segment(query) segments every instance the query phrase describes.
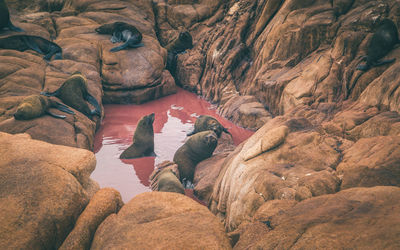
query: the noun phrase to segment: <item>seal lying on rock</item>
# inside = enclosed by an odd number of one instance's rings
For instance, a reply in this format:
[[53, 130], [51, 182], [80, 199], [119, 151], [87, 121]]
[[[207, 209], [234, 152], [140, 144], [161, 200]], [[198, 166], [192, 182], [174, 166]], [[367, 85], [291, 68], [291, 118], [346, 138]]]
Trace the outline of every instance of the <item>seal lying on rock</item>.
[[10, 16], [8, 8], [6, 3], [5, 0], [0, 0], [0, 30], [7, 28], [10, 30], [20, 32], [24, 31], [24, 30], [20, 28], [13, 25], [10, 19]]
[[70, 114], [74, 114], [74, 112], [64, 105], [58, 102], [54, 101], [47, 97], [42, 95], [32, 95], [22, 99], [24, 100], [20, 103], [14, 116], [16, 120], [27, 120], [36, 118], [41, 116], [46, 113], [54, 117], [63, 119], [66, 116], [55, 114], [49, 111], [49, 108], [53, 107]]
[[213, 153], [217, 145], [218, 139], [216, 133], [210, 130], [197, 133], [192, 136], [176, 151], [174, 155], [173, 160], [178, 166], [180, 178], [181, 182], [185, 182], [189, 181], [192, 182], [193, 180], [196, 165], [200, 162], [210, 157]]
[[62, 51], [61, 47], [57, 45], [57, 44], [46, 39], [41, 37], [28, 35], [14, 35], [0, 38], [0, 49], [9, 49], [21, 51], [29, 50], [30, 49], [46, 56], [42, 57], [47, 61], [51, 59], [53, 55], [55, 55], [54, 59], [62, 59]]
[[188, 49], [191, 49], [193, 46], [192, 41], [192, 37], [190, 33], [186, 31], [182, 32], [180, 32], [178, 37], [165, 46], [167, 50], [167, 63], [166, 68], [172, 73], [170, 74], [174, 74], [176, 67], [177, 56], [178, 54], [183, 52]]
[[[52, 93], [47, 92], [43, 92], [40, 94], [47, 96], [55, 96], [59, 98], [66, 104], [72, 107], [81, 112], [90, 118], [94, 115], [101, 116], [101, 109], [99, 104], [95, 98], [88, 92], [87, 81], [85, 77], [79, 72], [76, 72], [71, 76], [63, 83], [59, 89]], [[92, 110], [90, 109], [86, 101], [87, 101], [96, 109]]]
[[132, 145], [129, 146], [120, 156], [121, 159], [129, 159], [150, 156], [155, 156], [154, 149], [154, 139], [153, 124], [155, 116], [153, 112], [152, 114], [144, 116], [140, 119], [137, 126], [134, 134], [133, 139]]
[[116, 52], [124, 49], [131, 48], [135, 48], [145, 46], [141, 43], [142, 39], [142, 35], [140, 31], [134, 26], [123, 22], [116, 22], [114, 23], [105, 24], [95, 29], [96, 32], [100, 34], [107, 34], [112, 35], [111, 40], [112, 43], [123, 42], [125, 43], [121, 45], [110, 49], [111, 52]]
[[359, 64], [356, 69], [366, 71], [372, 67], [394, 62], [395, 60], [394, 58], [392, 59], [380, 61], [379, 60], [392, 50], [395, 45], [399, 43], [398, 34], [397, 28], [393, 21], [389, 19], [384, 19], [373, 35], [368, 45], [367, 52], [367, 56], [363, 58], [366, 62], [366, 64]]
[[187, 134], [189, 136], [197, 133], [202, 131], [211, 130], [215, 132], [218, 137], [219, 138], [223, 132], [227, 133], [231, 135], [229, 131], [224, 127], [213, 117], [206, 115], [200, 115], [196, 120], [193, 131]]

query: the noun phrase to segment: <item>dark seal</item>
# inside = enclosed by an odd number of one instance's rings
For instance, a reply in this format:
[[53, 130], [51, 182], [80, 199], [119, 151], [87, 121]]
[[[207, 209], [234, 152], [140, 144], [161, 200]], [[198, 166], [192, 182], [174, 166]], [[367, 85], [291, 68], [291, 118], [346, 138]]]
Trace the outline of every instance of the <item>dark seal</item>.
[[111, 40], [112, 43], [125, 42], [121, 45], [110, 49], [111, 52], [116, 52], [124, 49], [141, 47], [144, 46], [142, 42], [142, 35], [140, 31], [134, 26], [123, 22], [115, 22], [113, 23], [105, 24], [95, 29], [96, 32], [100, 34], [105, 34], [112, 35]]
[[55, 55], [54, 59], [62, 59], [62, 51], [61, 47], [57, 45], [57, 44], [46, 39], [41, 37], [28, 35], [13, 35], [1, 38], [0, 39], [0, 49], [9, 49], [21, 51], [29, 50], [33, 50], [41, 54], [45, 55], [43, 58], [48, 61]]
[[24, 31], [24, 30], [20, 28], [13, 25], [10, 19], [10, 16], [8, 8], [6, 3], [5, 0], [0, 0], [0, 30], [5, 29], [5, 28], [10, 30], [20, 32]]
[[182, 53], [189, 49], [193, 48], [192, 37], [190, 33], [186, 31], [178, 33], [180, 34], [178, 36], [164, 47], [167, 49], [167, 62], [166, 67], [170, 72], [171, 74], [175, 74], [176, 68], [177, 58], [178, 54]]
[[179, 171], [180, 179], [185, 185], [189, 182], [193, 181], [194, 174], [196, 165], [200, 162], [210, 157], [213, 153], [217, 145], [218, 139], [216, 134], [212, 131], [208, 130], [197, 133], [189, 138], [174, 154], [173, 160], [178, 166]]
[[399, 43], [398, 34], [397, 28], [393, 21], [389, 19], [384, 19], [379, 26], [373, 35], [368, 45], [367, 50], [367, 56], [363, 58], [366, 62], [366, 64], [361, 64], [357, 66], [357, 70], [367, 71], [369, 68], [385, 64], [395, 62], [395, 58], [381, 61], [380, 59], [390, 52], [397, 43]]
[[74, 112], [64, 105], [58, 102], [54, 101], [47, 97], [42, 95], [32, 95], [23, 99], [23, 100], [19, 105], [15, 114], [14, 115], [15, 120], [28, 120], [36, 118], [41, 116], [47, 113], [48, 114], [56, 118], [64, 119], [67, 116], [55, 114], [50, 111], [49, 112], [49, 108], [55, 108], [59, 110], [70, 114], [74, 114]]
[[206, 115], [200, 115], [196, 120], [193, 131], [187, 134], [189, 136], [197, 133], [202, 131], [211, 130], [215, 132], [219, 139], [223, 131], [224, 132], [230, 134], [228, 130], [219, 123], [214, 117]]
[[[40, 94], [47, 96], [55, 96], [62, 100], [64, 103], [86, 115], [87, 117], [92, 118], [93, 115], [101, 116], [101, 109], [99, 104], [95, 98], [88, 92], [87, 79], [80, 73], [75, 71], [61, 86], [61, 87], [54, 92], [51, 93], [47, 92], [43, 92]], [[92, 104], [95, 109], [90, 109], [88, 103]]]
[[155, 156], [154, 149], [154, 136], [153, 125], [155, 114], [153, 113], [142, 117], [138, 123], [133, 138], [132, 146], [131, 144], [120, 156], [121, 159], [130, 159], [149, 156]]

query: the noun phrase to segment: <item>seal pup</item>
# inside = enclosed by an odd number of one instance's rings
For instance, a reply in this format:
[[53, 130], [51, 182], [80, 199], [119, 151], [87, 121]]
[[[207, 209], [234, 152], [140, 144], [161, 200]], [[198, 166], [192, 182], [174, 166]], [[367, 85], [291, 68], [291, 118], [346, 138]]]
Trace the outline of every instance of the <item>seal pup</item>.
[[179, 33], [178, 37], [173, 40], [165, 46], [165, 49], [167, 49], [167, 62], [166, 67], [170, 72], [170, 73], [174, 74], [176, 70], [177, 56], [179, 54], [184, 52], [188, 49], [189, 49], [193, 48], [192, 37], [190, 33], [186, 31], [184, 31]]
[[74, 114], [75, 113], [66, 106], [56, 101], [54, 101], [47, 97], [42, 95], [32, 95], [23, 99], [23, 100], [19, 105], [15, 114], [14, 115], [15, 120], [27, 120], [36, 118], [41, 116], [46, 113], [56, 118], [60, 118], [63, 119], [67, 116], [55, 114], [48, 110], [52, 107], [59, 109], [59, 110], [70, 114]]
[[379, 66], [385, 64], [394, 62], [396, 58], [381, 61], [379, 60], [383, 57], [393, 49], [393, 48], [399, 41], [397, 28], [393, 21], [389, 19], [384, 19], [382, 21], [369, 42], [367, 49], [367, 56], [364, 57], [363, 60], [366, 60], [366, 64], [362, 64], [358, 65], [356, 69], [360, 70], [365, 71], [372, 67]]
[[200, 162], [210, 157], [213, 153], [217, 145], [218, 139], [216, 133], [210, 130], [206, 131], [199, 132], [188, 138], [188, 140], [174, 153], [173, 161], [178, 165], [180, 180], [186, 186], [193, 181], [194, 174], [196, 165]]
[[144, 116], [139, 120], [138, 124], [134, 133], [132, 145], [131, 145], [120, 155], [120, 159], [130, 159], [143, 157], [150, 156], [155, 156], [154, 149], [154, 138], [153, 123], [155, 118], [155, 114], [151, 112], [151, 114]]
[[[74, 72], [61, 86], [61, 87], [54, 92], [41, 92], [42, 95], [49, 96], [55, 96], [62, 100], [66, 104], [71, 107], [81, 112], [91, 119], [93, 115], [101, 116], [101, 109], [99, 104], [95, 98], [88, 92], [87, 81], [85, 77], [79, 72]], [[94, 109], [90, 109], [87, 103], [88, 102], [93, 105]]]
[[121, 45], [110, 49], [111, 52], [116, 52], [124, 49], [131, 48], [137, 48], [145, 45], [141, 43], [142, 39], [142, 35], [140, 31], [134, 26], [123, 22], [115, 22], [113, 23], [105, 24], [95, 29], [96, 32], [100, 34], [107, 34], [112, 35], [111, 40], [112, 43], [123, 42], [125, 43]]
[[0, 0], [0, 30], [7, 28], [10, 30], [19, 32], [23, 32], [24, 30], [20, 28], [13, 25], [10, 19], [10, 14], [6, 3], [5, 0]]
[[179, 179], [179, 172], [177, 164], [169, 161], [165, 161], [159, 164], [158, 164], [152, 173], [149, 178], [151, 182], [150, 186], [153, 191], [174, 192], [184, 194], [184, 188], [182, 184]]
[[206, 115], [200, 115], [196, 120], [193, 131], [187, 134], [189, 136], [197, 133], [202, 131], [211, 130], [215, 132], [219, 139], [223, 131], [224, 132], [229, 134], [232, 136], [229, 131], [218, 122], [214, 117]]
[[38, 36], [24, 35], [13, 35], [1, 38], [0, 39], [0, 49], [9, 49], [21, 51], [29, 50], [30, 49], [46, 56], [42, 58], [48, 61], [55, 55], [54, 59], [62, 59], [62, 50], [60, 46], [55, 43], [48, 40], [44, 38]]

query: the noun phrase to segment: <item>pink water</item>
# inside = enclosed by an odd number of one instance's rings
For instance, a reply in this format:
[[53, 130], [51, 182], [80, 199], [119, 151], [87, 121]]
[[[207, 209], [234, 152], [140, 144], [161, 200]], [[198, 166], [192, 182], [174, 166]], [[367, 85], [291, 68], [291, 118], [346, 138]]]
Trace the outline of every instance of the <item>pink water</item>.
[[[234, 125], [228, 120], [217, 115], [215, 110], [212, 105], [194, 94], [184, 90], [179, 89], [177, 94], [172, 95], [140, 105], [104, 105], [105, 117], [100, 128], [95, 136], [94, 149], [96, 155], [97, 163], [96, 168], [91, 177], [99, 183], [101, 187], [112, 187], [118, 190], [121, 194], [124, 202], [127, 202], [136, 195], [145, 192], [152, 191], [149, 187], [149, 177], [153, 170], [155, 165], [165, 160], [172, 160], [175, 152], [184, 142], [187, 133], [193, 130], [193, 125], [198, 115], [210, 115], [216, 118], [225, 127], [229, 130], [233, 137], [234, 143], [237, 145], [249, 137], [253, 132]], [[135, 159], [119, 159], [119, 155], [132, 143], [132, 139], [137, 123], [142, 116], [155, 112], [155, 120], [153, 124], [154, 132], [154, 140], [156, 157], [146, 157]]]

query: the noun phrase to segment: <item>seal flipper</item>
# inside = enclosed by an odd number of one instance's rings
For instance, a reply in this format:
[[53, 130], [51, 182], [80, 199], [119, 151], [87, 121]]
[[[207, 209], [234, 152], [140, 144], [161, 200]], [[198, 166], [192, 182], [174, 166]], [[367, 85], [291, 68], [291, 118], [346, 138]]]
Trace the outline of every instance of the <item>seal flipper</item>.
[[56, 117], [54, 118], [64, 119], [67, 117], [63, 115], [60, 115], [53, 113], [48, 110], [45, 112], [51, 116]]
[[56, 109], [57, 109], [66, 113], [73, 114], [75, 114], [74, 111], [70, 110], [69, 107], [61, 103], [56, 101], [54, 105]]
[[129, 44], [128, 43], [128, 42], [125, 43], [119, 46], [115, 47], [109, 50], [112, 52], [116, 52], [124, 49], [127, 48]]
[[128, 47], [135, 48], [143, 47], [145, 45], [142, 43], [137, 43], [139, 44], [129, 45], [130, 46]]
[[94, 106], [95, 110], [91, 111], [92, 115], [96, 115], [101, 116], [101, 109], [99, 104], [95, 98], [90, 94], [88, 93], [86, 97], [86, 99], [90, 104]]
[[8, 25], [8, 28], [13, 31], [19, 32], [23, 32], [26, 31], [22, 29], [13, 25], [11, 22], [11, 20]]
[[358, 70], [365, 71], [366, 71], [371, 67], [367, 64], [361, 64], [357, 66], [356, 69]]
[[227, 128], [223, 127], [223, 132], [227, 133], [232, 137], [233, 137], [231, 133], [229, 132]]

